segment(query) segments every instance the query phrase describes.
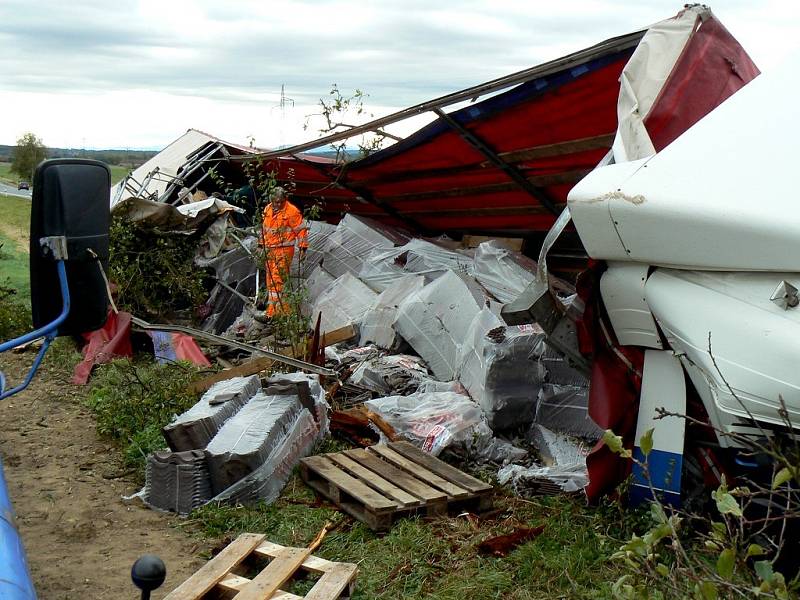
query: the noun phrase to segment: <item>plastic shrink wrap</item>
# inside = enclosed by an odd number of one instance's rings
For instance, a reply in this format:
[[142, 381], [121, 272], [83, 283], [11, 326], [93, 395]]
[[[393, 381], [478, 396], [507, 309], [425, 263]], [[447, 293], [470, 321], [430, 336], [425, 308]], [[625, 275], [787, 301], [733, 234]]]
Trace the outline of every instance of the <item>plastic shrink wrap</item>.
[[348, 382], [382, 395], [411, 393], [417, 391], [420, 383], [428, 377], [428, 370], [421, 359], [415, 356], [399, 354], [377, 357], [365, 361], [357, 367], [349, 378]]
[[378, 346], [390, 350], [396, 350], [402, 341], [393, 327], [393, 323], [396, 319], [399, 305], [413, 294], [421, 290], [425, 284], [424, 277], [417, 275], [406, 275], [393, 283], [377, 296], [373, 304], [363, 317], [360, 326], [360, 344], [373, 343]]
[[227, 421], [206, 448], [206, 457], [214, 492], [219, 493], [263, 464], [274, 450], [283, 440], [301, 409], [299, 398], [296, 393], [291, 393], [291, 388], [279, 389], [270, 386], [262, 392], [255, 395], [237, 414]]
[[461, 346], [467, 337], [469, 327], [475, 317], [488, 302], [487, 298], [482, 288], [474, 280], [448, 270], [444, 275], [410, 296], [399, 306], [394, 328], [426, 362], [436, 378], [442, 381], [449, 381], [455, 378], [456, 370]]
[[537, 262], [517, 252], [507, 249], [494, 240], [490, 240], [480, 244], [476, 250], [474, 261], [474, 276], [493, 296], [503, 303], [508, 303], [515, 299], [525, 290], [535, 277]]
[[539, 325], [506, 326], [488, 309], [483, 309], [472, 321], [460, 353], [457, 376], [472, 397], [483, 409], [490, 427], [495, 431], [512, 428], [532, 422], [536, 408], [536, 403], [546, 372], [541, 362], [544, 345], [545, 334]]
[[363, 283], [348, 273], [338, 278], [323, 291], [315, 301], [311, 313], [311, 323], [315, 324], [318, 317], [321, 313], [320, 333], [330, 332], [348, 325], [359, 325], [363, 317], [375, 300], [377, 295]]
[[391, 248], [395, 246], [405, 244], [409, 239], [408, 235], [394, 228], [386, 226], [368, 218], [347, 214], [340, 222], [334, 232], [330, 234], [323, 255], [322, 261], [325, 269], [335, 277], [339, 277], [347, 273], [358, 276], [370, 252], [377, 248]]
[[205, 448], [226, 421], [235, 414], [262, 388], [257, 375], [247, 377], [238, 377], [218, 382], [206, 391], [198, 402], [188, 410], [177, 417], [163, 429], [162, 433], [172, 451], [185, 451]]
[[375, 249], [367, 256], [358, 277], [376, 291], [381, 292], [399, 280], [410, 274], [417, 274], [423, 276], [427, 284], [450, 270], [471, 276], [473, 269], [473, 259], [469, 255], [451, 250], [440, 245], [426, 240], [413, 239], [401, 247]]

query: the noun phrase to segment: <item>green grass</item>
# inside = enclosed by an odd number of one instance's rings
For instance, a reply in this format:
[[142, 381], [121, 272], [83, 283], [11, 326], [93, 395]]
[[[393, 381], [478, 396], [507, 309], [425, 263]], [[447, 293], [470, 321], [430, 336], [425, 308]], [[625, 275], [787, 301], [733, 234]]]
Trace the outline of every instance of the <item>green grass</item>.
[[24, 198], [0, 195], [0, 206], [3, 216], [0, 220], [0, 272], [1, 284], [8, 278], [11, 287], [17, 291], [17, 296], [22, 302], [29, 304], [30, 298], [29, 271], [27, 245], [30, 216], [30, 201]]
[[[495, 499], [495, 506], [501, 511], [492, 518], [472, 524], [466, 517], [400, 519], [386, 534], [375, 534], [364, 525], [337, 511], [330, 504], [321, 504], [298, 477], [294, 475], [279, 499], [270, 506], [236, 507], [210, 505], [195, 511], [183, 527], [206, 537], [228, 540], [243, 532], [265, 533], [270, 541], [285, 545], [302, 547], [308, 544], [328, 520], [337, 524], [314, 554], [330, 560], [358, 563], [359, 573], [354, 600], [407, 598], [411, 599], [462, 600], [474, 598], [506, 598], [520, 600], [539, 598], [611, 598], [611, 585], [623, 572], [608, 558], [641, 522], [642, 515], [611, 504], [598, 508], [587, 507], [583, 501], [565, 497], [544, 497], [528, 501], [500, 492]], [[480, 555], [476, 545], [489, 537], [512, 532], [518, 525], [546, 527], [541, 535], [502, 558]]]
[[[11, 172], [11, 164], [7, 162], [0, 162], [0, 181], [3, 181], [11, 185], [17, 185], [19, 178], [16, 174]], [[111, 171], [111, 181], [112, 185], [120, 181], [132, 169], [116, 165], [108, 165]]]
[[109, 165], [111, 172], [111, 179], [112, 185], [120, 181], [132, 170], [127, 167], [123, 167], [116, 165]]
[[11, 183], [16, 183], [16, 174], [12, 174], [10, 168], [12, 164], [5, 162], [0, 162], [0, 180], [5, 181]]

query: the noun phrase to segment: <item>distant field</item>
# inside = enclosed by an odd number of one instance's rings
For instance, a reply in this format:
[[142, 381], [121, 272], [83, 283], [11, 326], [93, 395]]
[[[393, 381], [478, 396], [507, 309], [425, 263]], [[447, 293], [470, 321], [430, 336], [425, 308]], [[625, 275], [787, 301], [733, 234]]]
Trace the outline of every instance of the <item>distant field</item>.
[[[9, 183], [16, 185], [18, 178], [16, 174], [11, 173], [10, 169], [11, 164], [7, 162], [0, 162], [0, 180], [4, 180]], [[115, 165], [109, 165], [111, 172], [111, 178], [112, 184], [115, 184], [123, 178], [131, 170], [127, 167], [123, 167]]]
[[11, 182], [15, 182], [15, 177], [17, 176], [11, 174], [10, 169], [10, 163], [0, 162], [0, 180], [5, 180]]
[[12, 196], [0, 195], [0, 209], [4, 217], [0, 220], [0, 283], [4, 283], [8, 278], [11, 286], [18, 291], [19, 298], [26, 302], [30, 301], [28, 254], [28, 233], [30, 217], [30, 200]]

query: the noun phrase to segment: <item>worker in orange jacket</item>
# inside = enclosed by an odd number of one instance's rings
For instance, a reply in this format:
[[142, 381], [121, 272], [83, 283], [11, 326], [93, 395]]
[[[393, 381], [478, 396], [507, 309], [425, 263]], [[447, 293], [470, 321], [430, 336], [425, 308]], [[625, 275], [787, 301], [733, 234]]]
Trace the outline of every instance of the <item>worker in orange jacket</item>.
[[275, 187], [270, 195], [270, 204], [264, 209], [262, 232], [260, 243], [265, 250], [266, 258], [265, 264], [268, 295], [266, 317], [271, 318], [277, 314], [286, 313], [286, 307], [281, 300], [281, 293], [288, 276], [294, 253], [296, 243], [302, 260], [308, 247], [307, 230], [301, 211], [288, 201], [288, 195], [282, 187]]

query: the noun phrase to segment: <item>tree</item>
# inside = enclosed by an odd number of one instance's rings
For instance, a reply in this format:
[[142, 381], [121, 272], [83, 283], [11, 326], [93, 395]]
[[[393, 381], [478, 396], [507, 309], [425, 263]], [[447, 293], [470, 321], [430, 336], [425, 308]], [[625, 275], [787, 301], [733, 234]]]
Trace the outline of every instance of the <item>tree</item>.
[[21, 136], [17, 141], [17, 145], [12, 151], [11, 157], [12, 161], [11, 171], [15, 172], [21, 179], [32, 181], [35, 168], [39, 163], [47, 157], [47, 150], [41, 139], [32, 133], [28, 132]]

